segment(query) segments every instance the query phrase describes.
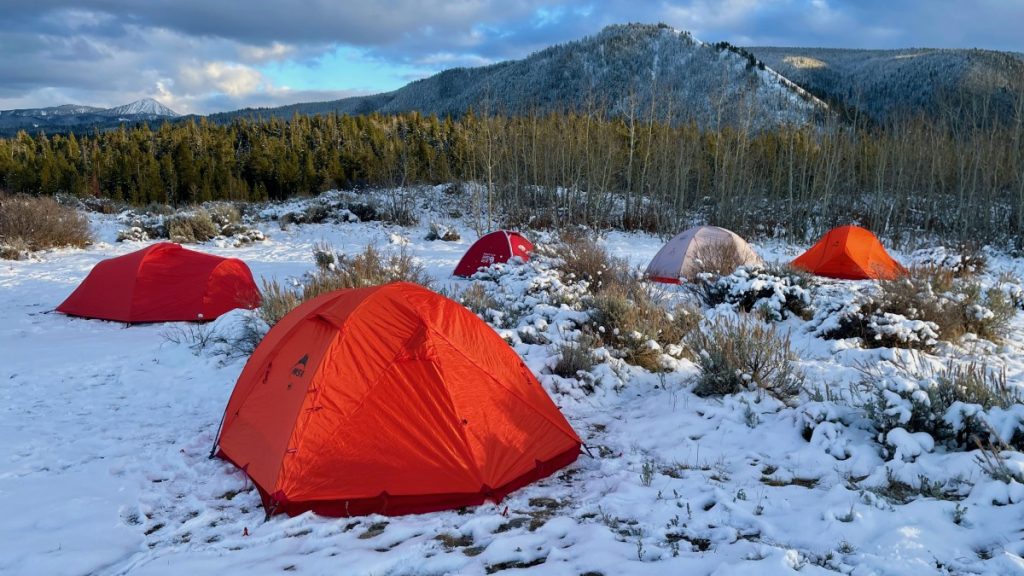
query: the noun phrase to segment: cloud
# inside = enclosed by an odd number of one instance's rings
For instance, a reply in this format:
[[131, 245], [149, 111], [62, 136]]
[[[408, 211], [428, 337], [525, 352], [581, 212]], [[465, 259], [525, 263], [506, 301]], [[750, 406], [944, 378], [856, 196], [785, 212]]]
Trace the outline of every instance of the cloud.
[[664, 22], [707, 41], [726, 40], [738, 45], [787, 45], [884, 48], [911, 46], [983, 47], [1021, 51], [1024, 41], [1017, 28], [1024, 19], [1024, 2], [981, 0], [972, 3], [968, 19], [960, 0], [590, 0], [384, 0], [369, 2], [246, 0], [37, 0], [33, 3], [4, 1], [0, 37], [0, 109], [73, 103], [113, 106], [149, 95], [182, 112], [211, 112], [234, 107], [285, 104], [288, 98], [324, 98], [392, 89], [405, 82], [454, 66], [474, 66], [525, 56], [550, 45], [594, 34], [609, 23]]
[[259, 72], [247, 66], [225, 62], [208, 62], [199, 65], [183, 67], [179, 74], [182, 85], [190, 92], [218, 91], [232, 97], [245, 96], [258, 90], [265, 82]]

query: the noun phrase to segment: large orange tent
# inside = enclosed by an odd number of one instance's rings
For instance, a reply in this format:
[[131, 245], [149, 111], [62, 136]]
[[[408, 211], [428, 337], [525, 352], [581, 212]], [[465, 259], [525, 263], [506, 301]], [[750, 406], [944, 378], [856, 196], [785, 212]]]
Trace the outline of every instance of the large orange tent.
[[133, 323], [179, 321], [209, 321], [235, 308], [254, 308], [260, 305], [260, 294], [247, 265], [239, 259], [221, 257], [186, 249], [175, 243], [162, 242], [122, 256], [104, 260], [96, 264], [85, 279], [56, 310], [69, 315]]
[[259, 490], [268, 515], [281, 512], [293, 515], [310, 510], [327, 516], [418, 513], [498, 501], [512, 491], [574, 462], [582, 442], [524, 363], [500, 336], [462, 305], [414, 284], [398, 282], [382, 286], [336, 291], [302, 304], [273, 327], [246, 364], [227, 406], [218, 443], [220, 455], [245, 471]]
[[842, 279], [892, 279], [906, 273], [906, 269], [892, 258], [886, 251], [876, 236], [864, 228], [850, 225], [832, 229], [818, 243], [791, 263], [794, 267], [806, 270], [817, 275]]

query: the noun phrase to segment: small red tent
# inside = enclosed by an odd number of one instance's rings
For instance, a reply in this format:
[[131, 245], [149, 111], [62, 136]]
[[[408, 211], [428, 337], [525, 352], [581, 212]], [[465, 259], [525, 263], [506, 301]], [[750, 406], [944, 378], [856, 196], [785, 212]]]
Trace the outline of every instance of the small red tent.
[[842, 279], [892, 279], [906, 273], [906, 269], [892, 258], [886, 251], [876, 236], [864, 228], [850, 225], [832, 229], [814, 246], [792, 262], [792, 266], [806, 270], [816, 275]]
[[497, 263], [507, 262], [512, 256], [518, 256], [527, 261], [534, 248], [533, 244], [517, 232], [500, 230], [485, 235], [475, 242], [466, 253], [455, 268], [454, 275], [468, 277], [475, 273], [478, 269]]
[[85, 279], [56, 310], [69, 315], [126, 322], [210, 321], [232, 309], [257, 307], [261, 297], [249, 269], [242, 260], [220, 257], [186, 249], [177, 244], [164, 242], [152, 245], [144, 249], [97, 263]]
[[268, 514], [282, 512], [292, 515], [310, 510], [326, 516], [420, 513], [497, 501], [512, 491], [574, 462], [582, 442], [521, 359], [496, 332], [461, 305], [415, 284], [398, 282], [387, 285], [330, 292], [302, 304], [279, 321], [260, 343], [243, 370], [227, 406], [218, 443], [219, 455], [243, 469], [257, 486]]

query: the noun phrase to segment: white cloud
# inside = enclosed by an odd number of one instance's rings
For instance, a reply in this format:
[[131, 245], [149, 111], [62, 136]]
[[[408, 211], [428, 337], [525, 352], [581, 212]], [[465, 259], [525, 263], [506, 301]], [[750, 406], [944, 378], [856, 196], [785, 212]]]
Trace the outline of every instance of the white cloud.
[[282, 60], [296, 53], [296, 46], [290, 45], [275, 41], [268, 46], [256, 46], [244, 45], [239, 47], [238, 52], [239, 57], [244, 61], [251, 62], [264, 62], [274, 60]]
[[202, 63], [198, 65], [186, 65], [182, 67], [179, 76], [183, 87], [191, 92], [204, 92], [219, 91], [234, 97], [250, 94], [260, 88], [264, 81], [261, 73], [253, 68], [239, 64], [218, 61]]

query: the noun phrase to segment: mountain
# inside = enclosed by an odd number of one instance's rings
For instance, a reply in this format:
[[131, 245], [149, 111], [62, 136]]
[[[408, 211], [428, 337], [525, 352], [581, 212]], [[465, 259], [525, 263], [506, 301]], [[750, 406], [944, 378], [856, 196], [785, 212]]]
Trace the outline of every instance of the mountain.
[[143, 116], [166, 117], [178, 117], [177, 113], [152, 98], [145, 98], [128, 104], [104, 110], [102, 114], [110, 116]]
[[471, 106], [476, 110], [514, 114], [595, 107], [613, 114], [691, 120], [707, 125], [721, 124], [759, 126], [784, 122], [806, 122], [827, 108], [823, 103], [742, 51], [725, 43], [710, 45], [664, 25], [612, 25], [594, 36], [544, 49], [525, 58], [476, 68], [455, 68], [418, 81], [392, 92], [326, 102], [298, 104], [276, 108], [248, 109], [210, 116], [213, 121], [227, 121], [238, 116], [290, 117], [294, 114], [322, 114], [332, 112], [354, 114], [418, 111], [425, 114], [461, 115]]
[[10, 136], [22, 130], [34, 133], [41, 131], [49, 133], [111, 128], [123, 123], [164, 120], [178, 118], [179, 114], [149, 97], [128, 104], [107, 109], [80, 105], [64, 105], [53, 107], [33, 109], [21, 109], [0, 111], [0, 135]]
[[1014, 106], [1020, 104], [1024, 88], [1024, 54], [973, 49], [921, 49], [871, 50], [765, 47], [748, 47], [748, 51], [772, 68], [847, 114], [862, 114], [876, 121], [884, 121], [908, 114], [922, 114], [933, 118], [940, 114], [953, 119], [965, 115], [970, 108], [977, 108], [985, 117], [1005, 119], [1014, 117]]

